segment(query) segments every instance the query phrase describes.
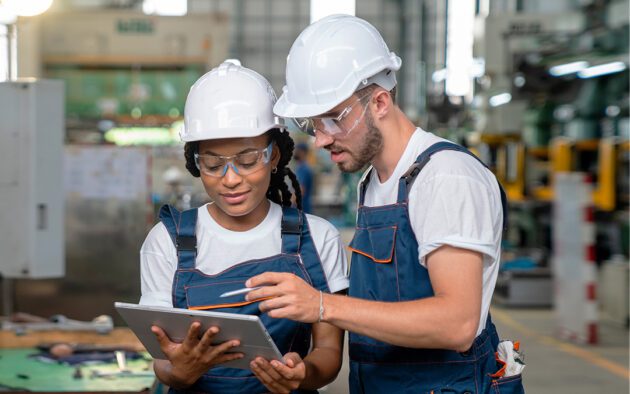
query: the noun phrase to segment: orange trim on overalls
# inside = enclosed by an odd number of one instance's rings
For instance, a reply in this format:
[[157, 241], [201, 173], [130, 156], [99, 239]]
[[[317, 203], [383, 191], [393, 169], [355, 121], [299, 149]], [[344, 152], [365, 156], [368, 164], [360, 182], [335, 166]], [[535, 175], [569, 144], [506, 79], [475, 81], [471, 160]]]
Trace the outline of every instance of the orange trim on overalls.
[[380, 259], [382, 260], [377, 259], [370, 255], [364, 252], [353, 248], [349, 246], [347, 248], [351, 251], [365, 256], [369, 258], [374, 261], [374, 262], [383, 264], [385, 263], [389, 263], [392, 261], [392, 257], [390, 257], [387, 259]]
[[270, 299], [275, 297], [270, 296], [256, 299], [251, 301], [246, 301], [235, 303], [231, 303], [214, 305], [198, 306], [193, 306], [187, 308], [190, 310], [207, 310], [223, 308], [238, 307], [248, 305], [253, 303], [262, 301]]

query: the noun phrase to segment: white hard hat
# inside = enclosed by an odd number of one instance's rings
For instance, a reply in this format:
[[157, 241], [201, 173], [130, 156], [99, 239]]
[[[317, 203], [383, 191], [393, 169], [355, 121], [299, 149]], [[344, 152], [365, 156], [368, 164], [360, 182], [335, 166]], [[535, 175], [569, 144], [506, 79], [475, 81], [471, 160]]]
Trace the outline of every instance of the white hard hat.
[[241, 66], [237, 60], [227, 60], [219, 66], [206, 73], [193, 84], [187, 97], [184, 112], [184, 126], [180, 133], [181, 140], [185, 142], [213, 139], [230, 138], [253, 137], [260, 135], [273, 128], [284, 128], [283, 124], [273, 113], [273, 106], [276, 101], [276, 96], [271, 86], [267, 80], [255, 71]]
[[364, 20], [350, 15], [331, 15], [308, 26], [298, 37], [292, 46], [287, 59], [286, 76], [286, 85], [280, 98], [274, 107], [274, 112], [279, 116], [291, 118], [316, 116], [326, 112], [345, 100], [360, 88], [375, 83], [387, 90], [391, 90], [396, 84], [395, 71], [401, 67], [401, 60], [395, 53], [390, 52], [380, 33], [370, 24]]

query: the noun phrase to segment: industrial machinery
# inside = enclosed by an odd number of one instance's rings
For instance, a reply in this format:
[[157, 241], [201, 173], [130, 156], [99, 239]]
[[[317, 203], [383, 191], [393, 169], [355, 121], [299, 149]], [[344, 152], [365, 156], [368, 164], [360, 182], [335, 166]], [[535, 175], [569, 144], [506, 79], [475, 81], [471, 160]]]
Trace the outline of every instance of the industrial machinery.
[[476, 53], [485, 59], [485, 76], [481, 79], [479, 95], [480, 111], [477, 115], [477, 130], [481, 132], [476, 148], [483, 160], [490, 165], [503, 185], [510, 201], [510, 227], [504, 241], [504, 251], [503, 261], [495, 292], [495, 300], [507, 306], [550, 306], [552, 302], [552, 282], [551, 271], [547, 263], [551, 239], [549, 224], [536, 219], [548, 217], [549, 204], [527, 199], [527, 147], [523, 139], [524, 131], [527, 127], [526, 114], [532, 102], [531, 88], [537, 81], [519, 70], [525, 59], [535, 51], [544, 52], [562, 36], [578, 32], [584, 26], [584, 16], [578, 13], [568, 13], [563, 15], [521, 14], [494, 16], [479, 21], [483, 27], [476, 29], [482, 39], [475, 42]]
[[189, 15], [181, 17], [151, 16], [136, 12], [111, 10], [97, 13], [81, 12], [50, 13], [35, 20], [20, 20], [17, 25], [22, 45], [20, 52], [21, 75], [41, 75], [66, 81], [66, 112], [69, 129], [90, 129], [103, 131], [115, 125], [168, 126], [182, 117], [185, 98], [192, 83], [207, 70], [226, 58], [228, 50], [228, 18], [223, 14]]
[[485, 58], [485, 73], [479, 94], [483, 107], [483, 117], [477, 128], [485, 134], [521, 134], [524, 127], [524, 114], [530, 103], [530, 87], [537, 82], [519, 70], [533, 54], [538, 54], [537, 58], [549, 51], [555, 42], [561, 41], [562, 37], [579, 32], [584, 27], [584, 15], [580, 13], [567, 13], [560, 15], [536, 14], [520, 14], [493, 16], [477, 20], [479, 37], [475, 43], [476, 56]]
[[628, 142], [630, 135], [630, 117], [628, 109], [628, 5], [625, 1], [605, 1], [582, 6], [581, 12], [569, 12], [558, 15], [517, 14], [486, 18], [475, 46], [478, 55], [485, 58], [485, 76], [478, 80], [476, 149], [495, 172], [505, 188], [510, 202], [510, 227], [504, 240], [506, 253], [497, 286], [497, 299], [509, 305], [552, 305], [550, 259], [553, 247], [551, 238], [552, 220], [551, 203], [554, 199], [555, 180], [559, 172], [582, 172], [590, 175], [593, 186], [592, 197], [597, 239], [594, 259], [600, 264], [614, 256], [628, 256], [627, 234], [628, 200]]

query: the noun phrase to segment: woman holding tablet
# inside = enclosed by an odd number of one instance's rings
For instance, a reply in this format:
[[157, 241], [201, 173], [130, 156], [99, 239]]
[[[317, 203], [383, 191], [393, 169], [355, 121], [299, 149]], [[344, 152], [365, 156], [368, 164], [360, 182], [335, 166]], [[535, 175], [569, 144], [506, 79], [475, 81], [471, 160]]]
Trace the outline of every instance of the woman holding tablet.
[[294, 144], [285, 128], [273, 115], [272, 110], [276, 97], [270, 84], [259, 74], [234, 62], [225, 62], [200, 78], [191, 88], [185, 105], [185, 125], [180, 136], [185, 143], [186, 166], [192, 175], [200, 178], [212, 202], [197, 209], [180, 212], [167, 205], [160, 212], [160, 222], [151, 230], [141, 249], [141, 304], [203, 310], [259, 315], [284, 357], [284, 363], [257, 358], [250, 365], [252, 371], [224, 367], [220, 365], [242, 355], [229, 352], [239, 341], [229, 341], [217, 346], [210, 345], [218, 330], [215, 326], [202, 333], [194, 322], [182, 344], [171, 342], [163, 330], [154, 325], [152, 329], [169, 360], [156, 360], [154, 369], [159, 379], [173, 389], [218, 393], [307, 392], [315, 390], [335, 379], [341, 365], [342, 331], [325, 323], [304, 324], [284, 319], [274, 319], [259, 311], [259, 300], [246, 301], [244, 293], [234, 291], [244, 288], [246, 279], [264, 272], [289, 272], [310, 283], [322, 292], [342, 292], [348, 287], [346, 255], [337, 230], [327, 221], [290, 207], [292, 194], [285, 180], [289, 179], [300, 206], [300, 188], [295, 176], [287, 167], [292, 155]]

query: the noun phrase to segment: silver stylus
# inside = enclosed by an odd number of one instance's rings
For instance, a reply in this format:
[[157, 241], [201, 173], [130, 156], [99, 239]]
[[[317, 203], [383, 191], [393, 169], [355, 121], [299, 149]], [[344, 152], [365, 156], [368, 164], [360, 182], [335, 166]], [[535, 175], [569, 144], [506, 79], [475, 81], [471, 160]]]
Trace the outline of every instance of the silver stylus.
[[247, 293], [254, 290], [261, 288], [262, 287], [254, 287], [250, 288], [244, 288], [232, 291], [226, 292], [220, 295], [219, 297], [222, 298], [237, 295]]

